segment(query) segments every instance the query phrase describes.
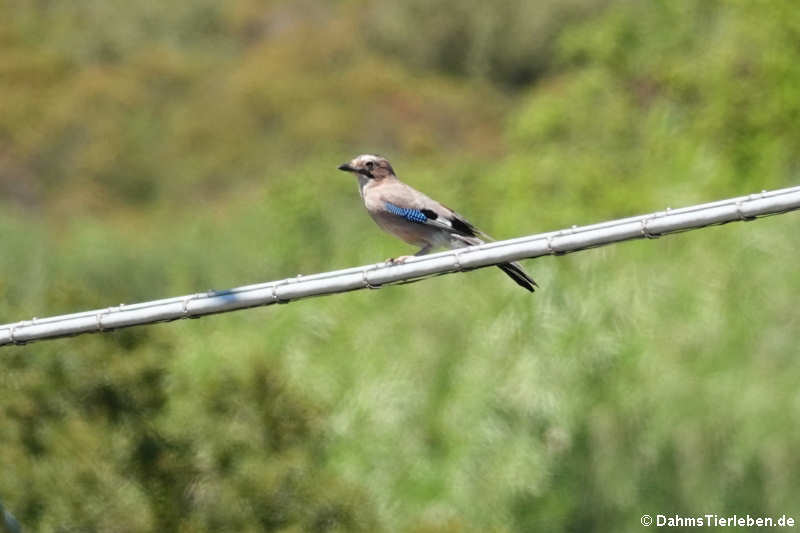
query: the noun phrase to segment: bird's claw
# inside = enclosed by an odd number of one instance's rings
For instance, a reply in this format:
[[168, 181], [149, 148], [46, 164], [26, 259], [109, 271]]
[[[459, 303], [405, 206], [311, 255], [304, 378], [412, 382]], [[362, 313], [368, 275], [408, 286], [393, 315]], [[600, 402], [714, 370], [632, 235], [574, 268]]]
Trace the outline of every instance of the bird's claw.
[[395, 264], [399, 264], [403, 263], [407, 260], [413, 256], [403, 255], [405, 256], [401, 256], [394, 258], [388, 258], [385, 262], [393, 265]]

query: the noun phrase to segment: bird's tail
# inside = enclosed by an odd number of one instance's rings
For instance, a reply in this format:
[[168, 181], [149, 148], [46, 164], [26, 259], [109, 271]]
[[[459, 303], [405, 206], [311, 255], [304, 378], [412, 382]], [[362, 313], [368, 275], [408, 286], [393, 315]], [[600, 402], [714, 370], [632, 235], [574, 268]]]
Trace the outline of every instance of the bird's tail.
[[531, 292], [534, 292], [534, 287], [539, 287], [536, 283], [522, 268], [518, 263], [515, 262], [511, 263], [506, 263], [498, 264], [497, 266], [519, 285]]

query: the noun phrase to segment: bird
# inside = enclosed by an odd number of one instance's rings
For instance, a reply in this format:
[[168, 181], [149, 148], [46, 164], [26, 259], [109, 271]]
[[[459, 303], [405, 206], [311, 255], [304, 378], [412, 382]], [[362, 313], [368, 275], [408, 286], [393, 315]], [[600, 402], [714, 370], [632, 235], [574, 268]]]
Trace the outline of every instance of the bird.
[[[408, 243], [421, 248], [414, 256], [422, 256], [439, 247], [454, 249], [491, 242], [493, 240], [456, 212], [399, 180], [386, 157], [372, 154], [362, 154], [338, 166], [338, 170], [352, 173], [356, 175], [362, 200], [370, 216], [380, 228]], [[532, 293], [538, 285], [517, 262], [507, 262], [496, 265], [519, 285]], [[400, 256], [388, 262], [401, 263], [413, 256]]]

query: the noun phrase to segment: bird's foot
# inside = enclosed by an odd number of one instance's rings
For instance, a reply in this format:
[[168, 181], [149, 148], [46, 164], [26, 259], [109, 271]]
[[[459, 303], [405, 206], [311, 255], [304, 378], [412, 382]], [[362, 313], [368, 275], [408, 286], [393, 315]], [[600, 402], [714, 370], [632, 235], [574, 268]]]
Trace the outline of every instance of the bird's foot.
[[396, 258], [389, 258], [385, 261], [390, 264], [401, 264], [408, 260], [410, 258], [415, 256], [403, 255], [405, 256], [400, 256]]

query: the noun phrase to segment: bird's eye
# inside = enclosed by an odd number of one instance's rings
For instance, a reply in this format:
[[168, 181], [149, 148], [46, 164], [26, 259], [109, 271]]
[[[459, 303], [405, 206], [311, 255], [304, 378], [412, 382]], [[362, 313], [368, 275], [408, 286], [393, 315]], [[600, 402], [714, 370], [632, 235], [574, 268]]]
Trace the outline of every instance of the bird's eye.
[[374, 167], [374, 162], [370, 161], [369, 160], [366, 164], [367, 169], [371, 171]]

